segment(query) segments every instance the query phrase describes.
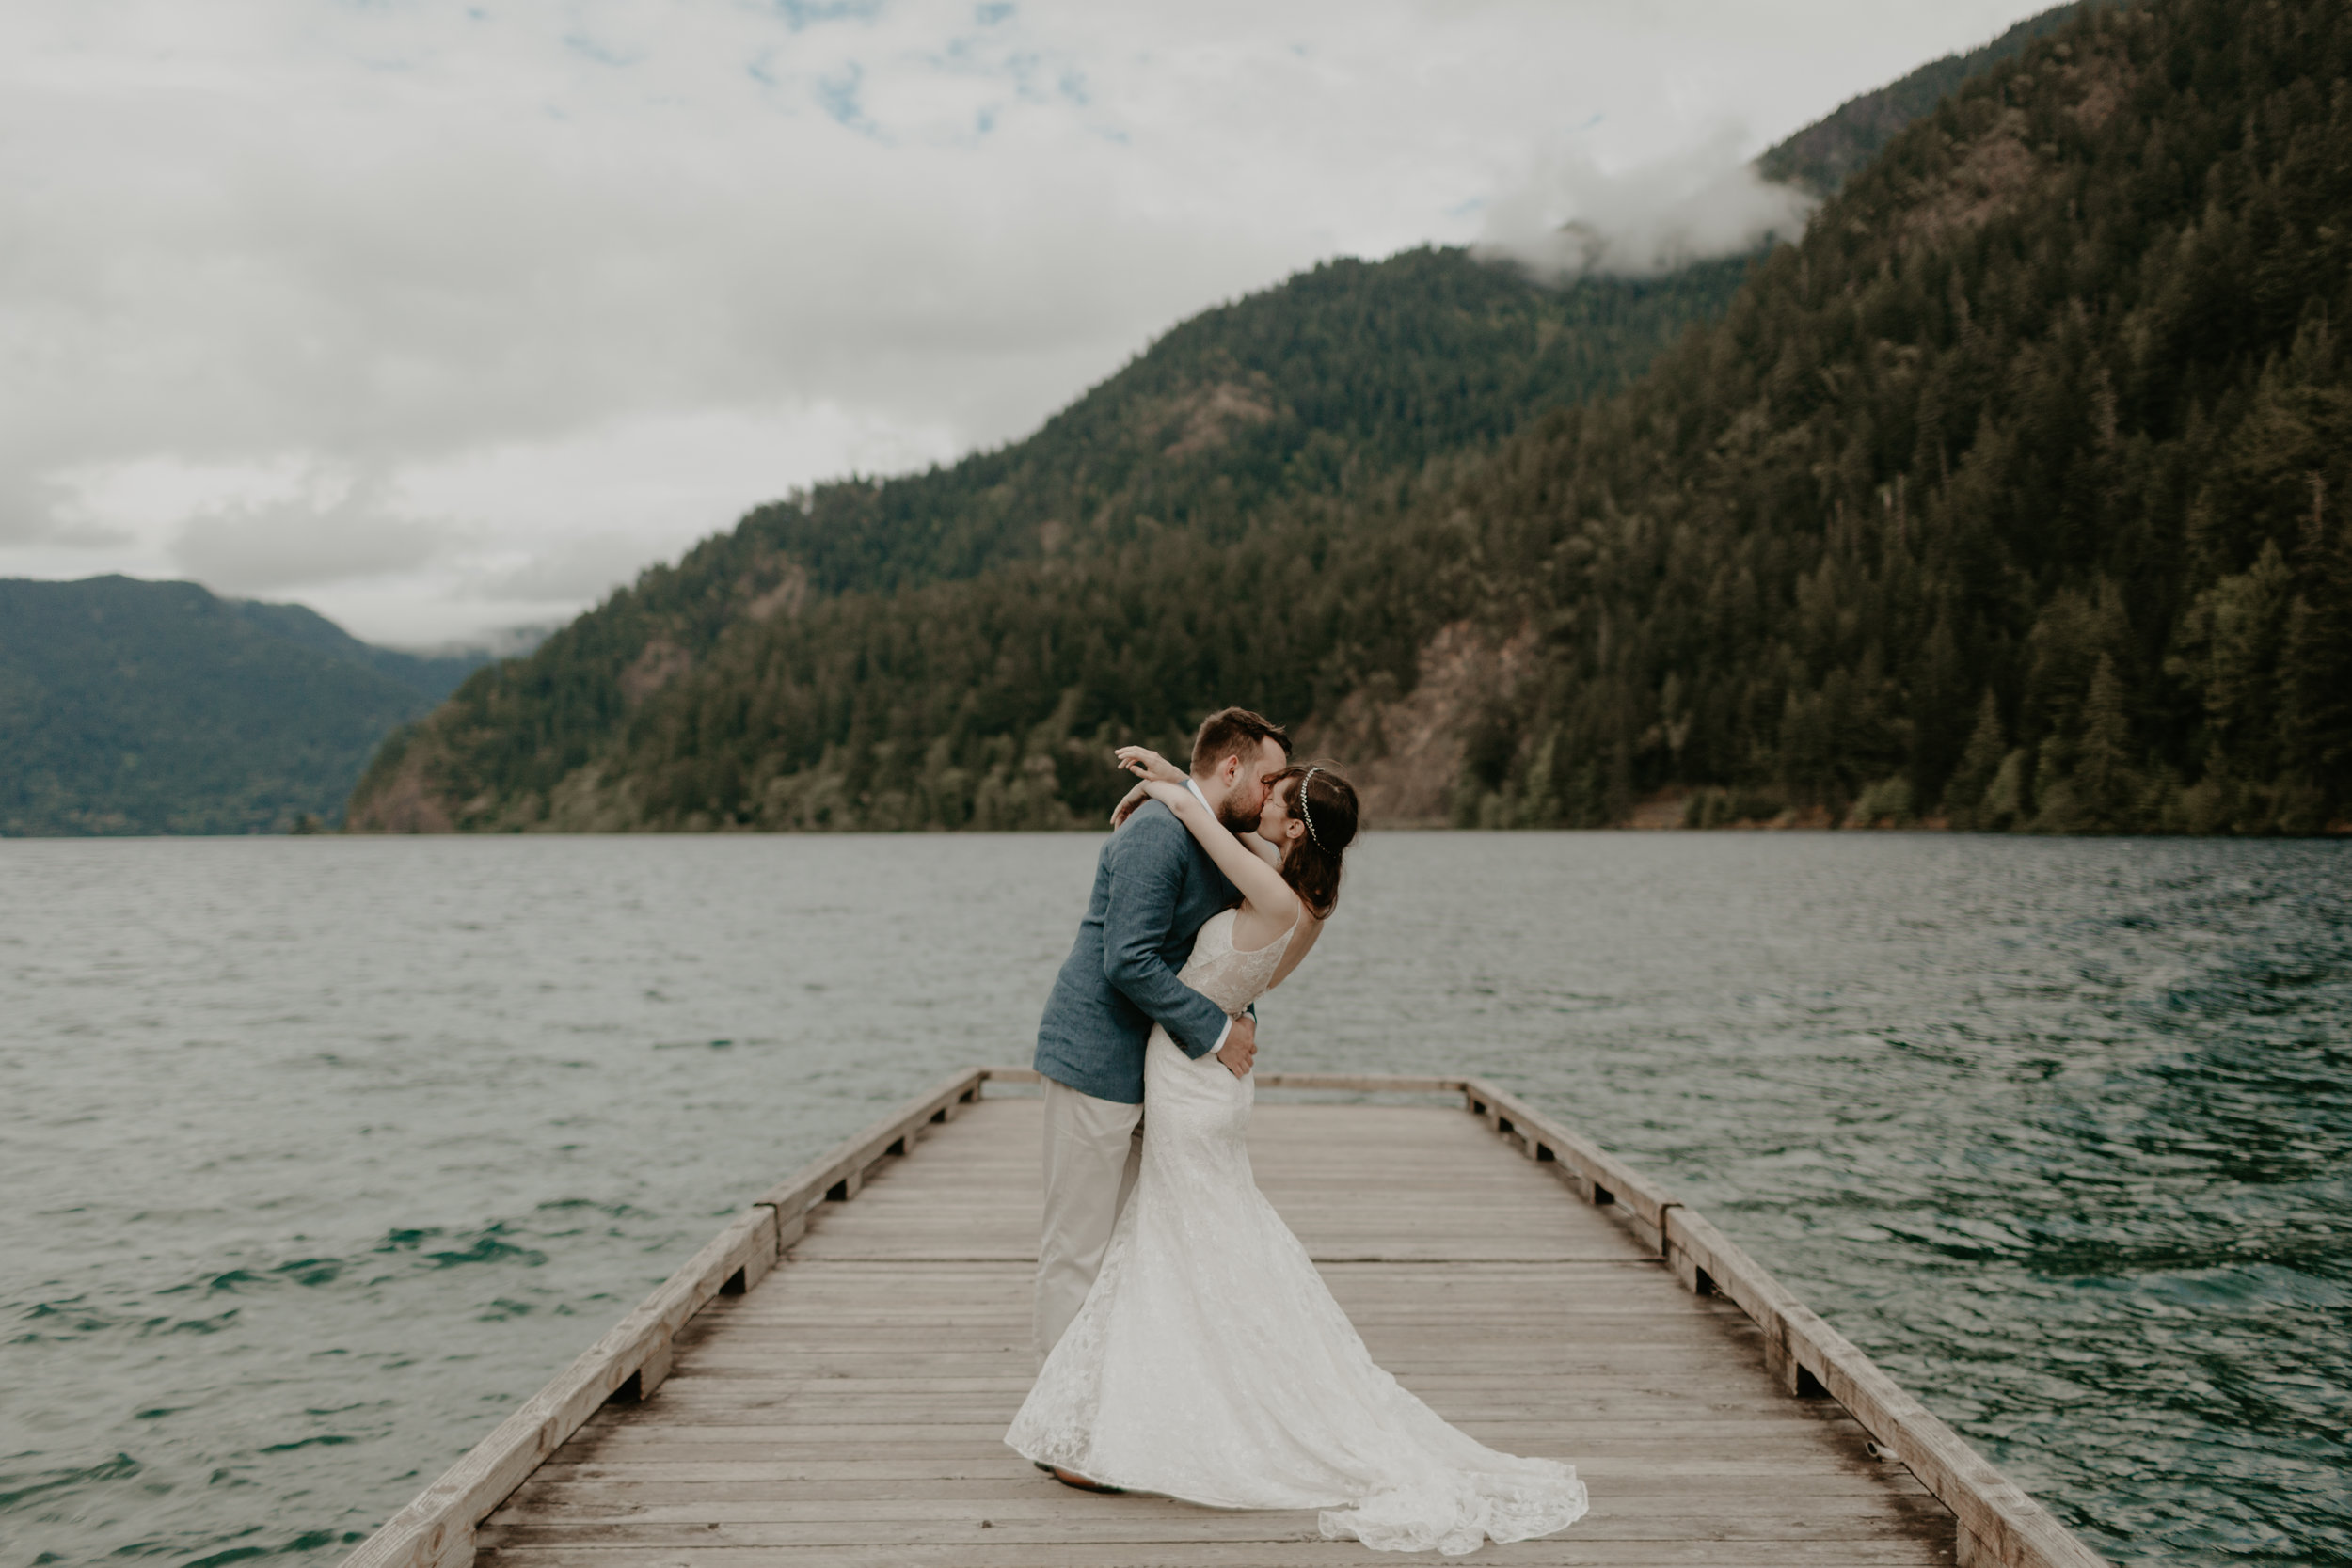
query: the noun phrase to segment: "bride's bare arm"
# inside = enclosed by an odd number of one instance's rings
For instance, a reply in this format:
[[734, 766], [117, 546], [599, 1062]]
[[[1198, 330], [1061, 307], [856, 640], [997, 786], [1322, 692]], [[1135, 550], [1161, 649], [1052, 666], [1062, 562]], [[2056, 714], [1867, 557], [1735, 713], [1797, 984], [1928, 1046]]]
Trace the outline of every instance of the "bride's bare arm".
[[[1136, 774], [1139, 779], [1157, 779], [1180, 784], [1185, 781], [1185, 776], [1153, 750], [1138, 746], [1126, 746], [1115, 749], [1115, 756], [1120, 767]], [[1149, 795], [1143, 784], [1138, 782], [1114, 808], [1111, 819], [1114, 830], [1121, 826], [1134, 811]]]
[[1115, 756], [1120, 767], [1145, 780], [1155, 780], [1180, 785], [1186, 782], [1186, 775], [1162, 755], [1150, 748], [1131, 745], [1115, 748]]
[[[1185, 776], [1157, 752], [1138, 745], [1117, 748], [1116, 754], [1121, 766], [1137, 774], [1139, 778], [1181, 785], [1186, 782]], [[1146, 783], [1138, 782], [1113, 810], [1112, 820], [1114, 828], [1121, 824], [1150, 794]], [[1238, 841], [1261, 859], [1279, 869], [1281, 863], [1280, 852], [1263, 840], [1252, 834], [1244, 836]]]
[[1253, 908], [1278, 919], [1295, 919], [1303, 906], [1275, 866], [1253, 852], [1230, 832], [1185, 785], [1148, 777], [1140, 787], [1168, 806]]

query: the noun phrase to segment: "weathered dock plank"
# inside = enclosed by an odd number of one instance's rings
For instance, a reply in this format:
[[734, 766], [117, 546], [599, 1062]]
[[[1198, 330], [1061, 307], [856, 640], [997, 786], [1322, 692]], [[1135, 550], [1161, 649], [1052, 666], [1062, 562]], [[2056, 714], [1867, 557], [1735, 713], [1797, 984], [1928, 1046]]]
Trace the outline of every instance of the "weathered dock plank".
[[[659, 1399], [607, 1406], [485, 1523], [477, 1544], [485, 1563], [996, 1562], [1328, 1563], [1367, 1560], [1360, 1545], [1322, 1541], [1312, 1513], [1227, 1513], [1151, 1497], [1091, 1497], [1055, 1485], [999, 1441], [1030, 1382], [1029, 1296], [1038, 1206], [1038, 1101], [989, 1098], [866, 1179], [856, 1201], [821, 1206], [779, 1267], [747, 1293], [715, 1301], [680, 1335]], [[1829, 1402], [1795, 1400], [1767, 1373], [1760, 1331], [1728, 1298], [1692, 1296], [1627, 1226], [1582, 1203], [1479, 1121], [1441, 1106], [1260, 1104], [1251, 1145], [1261, 1184], [1311, 1250], [1376, 1355], [1455, 1422], [1489, 1443], [1577, 1462], [1596, 1491], [1592, 1514], [1558, 1539], [1490, 1551], [1491, 1561], [1520, 1563], [1803, 1562], [1808, 1567], [1953, 1563], [1952, 1517], [1901, 1467], [1873, 1458], [1864, 1431]]]
[[[1027, 1329], [1039, 1195], [1037, 1101], [981, 1097], [985, 1081], [1034, 1081], [1016, 1069], [971, 1069], [903, 1105], [768, 1192], [650, 1298], [353, 1555], [345, 1568], [839, 1565], [1303, 1565], [1374, 1560], [1356, 1544], [1321, 1541], [1312, 1513], [1226, 1513], [1148, 1497], [1095, 1497], [1056, 1486], [1000, 1443], [1034, 1373]], [[1259, 1104], [1251, 1139], [1257, 1174], [1382, 1362], [1450, 1418], [1499, 1448], [1573, 1460], [1594, 1489], [1594, 1512], [1561, 1537], [1484, 1550], [1485, 1562], [1649, 1568], [1733, 1563], [1763, 1568], [2106, 1568], [2099, 1559], [1673, 1193], [1506, 1091], [1479, 1081], [1263, 1074], [1263, 1087], [1457, 1097], [1474, 1115], [1423, 1103]]]

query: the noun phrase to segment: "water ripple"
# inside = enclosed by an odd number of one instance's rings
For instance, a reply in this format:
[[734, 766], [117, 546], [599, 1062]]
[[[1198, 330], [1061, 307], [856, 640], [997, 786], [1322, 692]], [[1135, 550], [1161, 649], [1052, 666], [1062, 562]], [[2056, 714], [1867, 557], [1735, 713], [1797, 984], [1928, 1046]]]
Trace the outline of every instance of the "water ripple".
[[[0, 1531], [15, 1562], [330, 1563], [563, 1365], [770, 1180], [952, 1066], [1020, 1060], [1084, 897], [1094, 845], [1084, 838], [0, 843]], [[1927, 1402], [2120, 1562], [2352, 1564], [2352, 863], [2339, 844], [2063, 843], [1898, 835], [1375, 835], [1355, 859], [1341, 919], [1304, 973], [1263, 1006], [1265, 1063], [1305, 1069], [1483, 1072], [1511, 1083], [1679, 1187]]]

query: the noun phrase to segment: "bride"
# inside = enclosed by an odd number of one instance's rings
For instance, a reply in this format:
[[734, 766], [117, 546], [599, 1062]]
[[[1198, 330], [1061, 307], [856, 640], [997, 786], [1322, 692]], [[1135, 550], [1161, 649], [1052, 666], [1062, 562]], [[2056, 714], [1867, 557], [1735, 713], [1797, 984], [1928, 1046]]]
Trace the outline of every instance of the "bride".
[[[1051, 1354], [1006, 1438], [1023, 1456], [1112, 1489], [1148, 1491], [1218, 1508], [1319, 1511], [1326, 1538], [1355, 1538], [1376, 1549], [1455, 1553], [1559, 1531], [1585, 1513], [1586, 1490], [1569, 1465], [1493, 1451], [1452, 1427], [1375, 1364], [1300, 1244], [1254, 1185], [1245, 1137], [1254, 1085], [1210, 1055], [1193, 1060], [1155, 1025], [1145, 1052], [1145, 1125], [1140, 1173], [1083, 1307]], [[1244, 896], [1202, 926], [1181, 980], [1235, 1016], [1290, 974], [1312, 947], [1336, 903], [1343, 853], [1357, 832], [1355, 791], [1328, 768], [1290, 768], [1277, 779], [1254, 835], [1237, 839], [1184, 784], [1184, 775], [1152, 751], [1128, 747], [1119, 760], [1143, 780], [1120, 814], [1148, 795], [1168, 806]]]

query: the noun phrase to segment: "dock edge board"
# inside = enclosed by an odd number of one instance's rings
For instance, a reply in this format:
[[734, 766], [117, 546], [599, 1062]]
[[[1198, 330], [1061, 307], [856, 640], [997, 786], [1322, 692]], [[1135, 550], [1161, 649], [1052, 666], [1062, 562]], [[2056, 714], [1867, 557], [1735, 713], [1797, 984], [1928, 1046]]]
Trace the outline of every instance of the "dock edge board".
[[[1769, 1373], [1794, 1397], [1828, 1397], [1843, 1406], [1886, 1455], [1903, 1464], [1955, 1517], [1958, 1568], [2109, 1568], [2100, 1557], [1713, 1226], [1661, 1185], [1508, 1091], [1480, 1078], [1266, 1072], [1256, 1078], [1263, 1089], [1454, 1096], [1528, 1158], [1549, 1164], [1590, 1204], [1615, 1208], [1634, 1238], [1667, 1263], [1687, 1291], [1726, 1297], [1762, 1330]], [[471, 1568], [476, 1528], [609, 1400], [650, 1398], [670, 1372], [674, 1337], [715, 1296], [749, 1291], [803, 1233], [816, 1205], [853, 1198], [876, 1165], [912, 1153], [926, 1126], [949, 1120], [979, 1097], [986, 1083], [1035, 1085], [1040, 1075], [1025, 1068], [973, 1068], [959, 1072], [884, 1116], [763, 1194], [648, 1297], [346, 1558], [342, 1568]]]

